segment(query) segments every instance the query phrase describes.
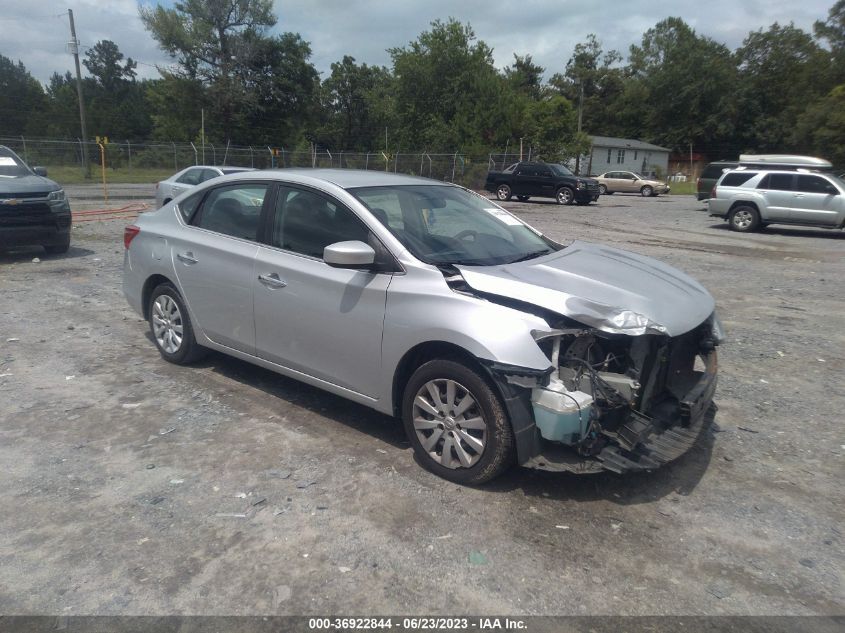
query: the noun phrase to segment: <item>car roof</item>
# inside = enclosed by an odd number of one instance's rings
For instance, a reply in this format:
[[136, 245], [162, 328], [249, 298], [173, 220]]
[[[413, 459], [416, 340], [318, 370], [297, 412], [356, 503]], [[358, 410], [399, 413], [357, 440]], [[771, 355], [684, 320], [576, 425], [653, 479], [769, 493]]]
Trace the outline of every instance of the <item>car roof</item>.
[[250, 173], [250, 178], [261, 177], [269, 177], [273, 179], [291, 179], [307, 185], [308, 181], [330, 183], [344, 189], [363, 187], [414, 185], [433, 185], [454, 186], [449, 183], [426, 178], [389, 172], [347, 169], [309, 168], [286, 168], [280, 169], [263, 170]]
[[184, 171], [188, 169], [211, 169], [237, 171], [255, 171], [255, 168], [249, 167], [236, 166], [218, 165], [194, 165], [185, 168], [180, 171]]

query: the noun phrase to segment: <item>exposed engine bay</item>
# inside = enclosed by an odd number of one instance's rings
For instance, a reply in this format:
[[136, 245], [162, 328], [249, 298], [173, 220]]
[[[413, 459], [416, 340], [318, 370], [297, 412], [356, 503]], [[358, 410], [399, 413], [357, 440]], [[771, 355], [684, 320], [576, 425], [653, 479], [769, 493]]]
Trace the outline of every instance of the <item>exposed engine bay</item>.
[[[682, 454], [697, 437], [703, 418], [710, 408], [715, 387], [716, 360], [715, 347], [720, 343], [709, 318], [696, 329], [677, 337], [654, 335], [630, 336], [609, 334], [593, 329], [565, 329], [535, 334], [539, 345], [548, 355], [554, 369], [545, 385], [536, 384], [531, 391], [531, 406], [542, 443], [552, 443], [552, 449], [566, 447], [582, 458], [597, 458], [602, 468], [617, 471], [654, 468]], [[571, 470], [562, 466], [573, 461], [569, 458], [555, 468], [542, 459], [531, 465], [556, 470]]]

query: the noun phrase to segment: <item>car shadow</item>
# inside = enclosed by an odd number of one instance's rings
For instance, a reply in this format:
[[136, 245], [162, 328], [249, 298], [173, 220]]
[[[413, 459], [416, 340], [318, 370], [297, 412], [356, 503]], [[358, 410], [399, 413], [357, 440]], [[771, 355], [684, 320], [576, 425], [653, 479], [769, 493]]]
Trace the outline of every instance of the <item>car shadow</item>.
[[[837, 240], [845, 239], [845, 231], [840, 229], [806, 228], [791, 227], [780, 225], [778, 226], [768, 226], [751, 233], [744, 234], [739, 232], [734, 232], [737, 236], [742, 235], [765, 235], [769, 234], [774, 235], [806, 237], [812, 237]], [[732, 231], [726, 221], [718, 224], [713, 224], [709, 228], [725, 231]]]
[[[714, 421], [713, 425], [701, 434], [693, 447], [677, 460], [655, 471], [619, 475], [608, 472], [590, 474], [556, 473], [521, 467], [512, 468], [496, 479], [476, 488], [493, 493], [510, 493], [517, 490], [530, 497], [581, 502], [604, 500], [621, 505], [633, 505], [652, 502], [672, 494], [686, 496], [694, 490], [709, 467], [718, 426]], [[305, 409], [386, 443], [405, 454], [409, 445], [402, 423], [397, 419], [291, 378], [223, 354], [212, 352], [208, 357], [192, 366], [209, 369], [231, 380], [262, 391], [270, 396]], [[418, 467], [423, 468], [417, 457], [413, 454]], [[152, 341], [151, 333], [145, 334]]]
[[[216, 352], [212, 352], [205, 358], [191, 366], [209, 369], [226, 378], [262, 391], [269, 395], [318, 415], [329, 418], [348, 427], [367, 434], [398, 449], [404, 449], [409, 446], [402, 425], [394, 418], [318, 388], [239, 359]], [[153, 341], [151, 333], [147, 331], [145, 335], [152, 344]]]
[[40, 246], [24, 247], [17, 247], [6, 249], [0, 248], [0, 264], [5, 263], [19, 263], [29, 261], [36, 257], [44, 261], [49, 261], [73, 259], [94, 255], [94, 251], [88, 249], [75, 246], [72, 244], [66, 253], [56, 254], [48, 254], [44, 248]]

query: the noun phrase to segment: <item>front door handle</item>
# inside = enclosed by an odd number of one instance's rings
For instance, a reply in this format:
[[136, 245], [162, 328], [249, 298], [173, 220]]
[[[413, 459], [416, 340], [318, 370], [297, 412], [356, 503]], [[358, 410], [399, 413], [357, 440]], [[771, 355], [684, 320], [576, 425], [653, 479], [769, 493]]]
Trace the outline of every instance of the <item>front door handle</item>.
[[198, 263], [198, 260], [194, 257], [191, 251], [184, 253], [178, 253], [177, 258], [184, 263], [190, 265]]
[[257, 277], [262, 283], [269, 287], [274, 288], [282, 288], [286, 287], [287, 283], [283, 280], [275, 273], [270, 273], [268, 274], [261, 274]]

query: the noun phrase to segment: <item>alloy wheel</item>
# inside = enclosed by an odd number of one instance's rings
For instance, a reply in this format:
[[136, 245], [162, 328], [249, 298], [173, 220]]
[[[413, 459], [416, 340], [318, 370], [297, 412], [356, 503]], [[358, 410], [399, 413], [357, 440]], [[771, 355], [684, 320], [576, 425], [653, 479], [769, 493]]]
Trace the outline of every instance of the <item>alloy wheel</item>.
[[413, 403], [413, 426], [419, 441], [423, 448], [435, 462], [447, 468], [454, 469], [471, 467], [479, 461], [485, 449], [487, 438], [487, 427], [478, 400], [466, 387], [451, 379], [435, 379], [427, 382], [418, 390]]
[[163, 294], [154, 299], [152, 310], [152, 321], [154, 337], [160, 348], [170, 355], [178, 352], [182, 344], [183, 336], [183, 326], [182, 315], [176, 302], [169, 295]]

